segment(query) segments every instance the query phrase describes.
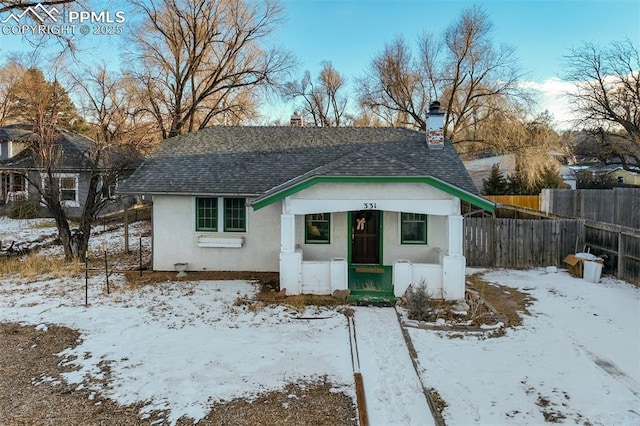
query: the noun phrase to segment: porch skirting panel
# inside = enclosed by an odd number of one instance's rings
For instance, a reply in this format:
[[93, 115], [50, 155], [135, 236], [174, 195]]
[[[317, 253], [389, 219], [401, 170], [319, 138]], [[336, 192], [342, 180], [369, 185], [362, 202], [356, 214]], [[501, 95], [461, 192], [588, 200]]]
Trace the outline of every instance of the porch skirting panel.
[[410, 285], [426, 285], [427, 292], [431, 297], [438, 298], [443, 298], [443, 267], [441, 264], [423, 263], [414, 263], [404, 260], [399, 260], [393, 264], [394, 296], [399, 297], [403, 296]]
[[331, 294], [336, 290], [348, 289], [348, 266], [346, 260], [341, 258], [337, 258], [330, 261], [302, 261], [302, 252], [299, 250], [293, 253], [281, 253], [280, 258], [280, 285], [281, 289], [286, 288], [286, 295], [310, 294], [323, 295]]

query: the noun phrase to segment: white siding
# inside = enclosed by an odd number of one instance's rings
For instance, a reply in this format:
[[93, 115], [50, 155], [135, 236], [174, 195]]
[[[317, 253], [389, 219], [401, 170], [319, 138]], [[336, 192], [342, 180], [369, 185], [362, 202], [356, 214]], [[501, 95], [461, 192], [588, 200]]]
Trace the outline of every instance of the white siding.
[[[280, 206], [276, 204], [262, 209], [256, 212], [247, 207], [247, 232], [242, 233], [216, 232], [195, 232], [195, 198], [188, 196], [153, 196], [153, 270], [174, 271], [174, 263], [184, 262], [188, 263], [188, 270], [268, 271], [277, 272], [279, 267], [280, 239]], [[243, 238], [242, 247], [238, 248], [222, 247], [198, 247], [198, 238], [203, 237]]]

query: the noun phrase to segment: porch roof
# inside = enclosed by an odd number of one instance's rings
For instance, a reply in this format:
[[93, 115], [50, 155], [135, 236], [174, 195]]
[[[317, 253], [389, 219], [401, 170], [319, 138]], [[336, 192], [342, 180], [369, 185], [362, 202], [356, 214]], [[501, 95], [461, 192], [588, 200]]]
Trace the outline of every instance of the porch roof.
[[282, 185], [253, 200], [249, 203], [256, 211], [314, 185], [320, 183], [421, 183], [429, 185], [471, 204], [488, 212], [493, 213], [496, 207], [495, 203], [482, 197], [469, 192], [436, 178], [431, 176], [334, 176], [320, 176], [316, 175], [303, 179], [298, 179]]

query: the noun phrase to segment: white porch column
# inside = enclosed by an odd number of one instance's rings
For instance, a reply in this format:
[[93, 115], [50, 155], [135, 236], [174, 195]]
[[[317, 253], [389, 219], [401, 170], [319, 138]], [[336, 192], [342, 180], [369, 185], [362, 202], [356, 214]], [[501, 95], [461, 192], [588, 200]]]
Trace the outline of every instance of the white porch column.
[[279, 266], [280, 278], [280, 288], [286, 290], [286, 295], [297, 295], [302, 293], [302, 254], [301, 250], [296, 250], [295, 245], [295, 215], [289, 214], [281, 214], [281, 249]]
[[459, 215], [449, 215], [447, 223], [448, 245], [447, 251], [450, 256], [461, 256], [464, 254], [463, 249], [464, 237], [463, 216]]
[[447, 223], [448, 245], [448, 255], [443, 258], [442, 267], [443, 265], [443, 299], [450, 300], [464, 299], [465, 291], [465, 273], [466, 261], [463, 250], [464, 238], [463, 216], [459, 215], [449, 215]]
[[281, 214], [281, 253], [293, 253], [295, 250], [295, 215], [289, 214]]

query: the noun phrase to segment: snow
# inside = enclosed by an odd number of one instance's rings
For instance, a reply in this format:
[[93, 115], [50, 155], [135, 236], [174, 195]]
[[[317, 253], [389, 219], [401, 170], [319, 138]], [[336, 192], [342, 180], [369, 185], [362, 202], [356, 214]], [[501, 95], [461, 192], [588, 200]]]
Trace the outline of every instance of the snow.
[[[31, 283], [14, 275], [0, 277], [0, 321], [27, 324], [45, 332], [51, 324], [68, 326], [82, 333], [77, 346], [59, 353], [61, 361], [75, 368], [61, 377], [33, 377], [42, 386], [55, 386], [61, 379], [124, 404], [144, 402], [143, 416], [154, 410], [166, 410], [169, 423], [185, 415], [198, 421], [215, 405], [236, 397], [252, 398], [271, 390], [282, 390], [287, 383], [327, 380], [356, 401], [347, 320], [338, 310], [312, 307], [301, 313], [284, 306], [266, 306], [242, 299], [251, 299], [258, 289], [253, 283], [242, 281], [179, 281], [132, 287], [117, 273], [110, 277], [111, 294], [106, 294], [104, 276], [95, 273], [89, 280], [89, 306], [85, 306], [84, 277], [46, 278]], [[545, 414], [569, 424], [616, 425], [640, 424], [640, 289], [606, 276], [597, 284], [572, 277], [562, 269], [554, 273], [543, 269], [483, 271], [485, 280], [521, 290], [535, 298], [521, 326], [507, 329], [504, 337], [407, 328], [418, 355], [419, 378], [414, 369], [393, 308], [355, 307], [354, 312], [361, 368], [371, 425], [425, 425], [433, 422], [422, 394], [422, 386], [435, 389], [447, 404], [443, 416], [448, 425], [489, 424], [537, 425], [545, 422]], [[36, 240], [42, 234], [55, 233], [55, 228], [39, 221], [20, 221], [0, 218], [0, 238], [4, 241]], [[98, 226], [90, 246], [98, 252], [104, 240], [111, 251], [122, 247], [122, 228], [110, 230]], [[134, 223], [129, 229], [134, 243], [146, 227]], [[61, 256], [60, 246], [46, 248], [47, 256]], [[101, 367], [106, 364], [111, 370], [107, 377]]]
[[560, 413], [566, 417], [565, 422], [572, 424], [633, 425], [640, 424], [640, 289], [610, 278], [603, 278], [601, 283], [591, 283], [571, 276], [565, 272], [547, 273], [541, 269], [523, 271], [503, 270], [485, 272], [484, 277], [487, 281], [513, 287], [531, 294], [536, 300], [529, 309], [532, 316], [525, 316], [523, 326], [507, 330], [505, 337], [490, 339], [476, 338], [450, 339], [447, 334], [414, 329], [409, 330], [420, 359], [422, 379], [438, 391], [443, 399], [449, 404], [444, 413], [445, 422], [450, 425], [511, 423], [521, 425], [536, 425], [544, 422], [543, 411]]
[[358, 345], [360, 364], [364, 385], [367, 409], [371, 426], [400, 425], [425, 425], [434, 424], [419, 378], [414, 369], [394, 308], [358, 307], [355, 311], [354, 319]]

